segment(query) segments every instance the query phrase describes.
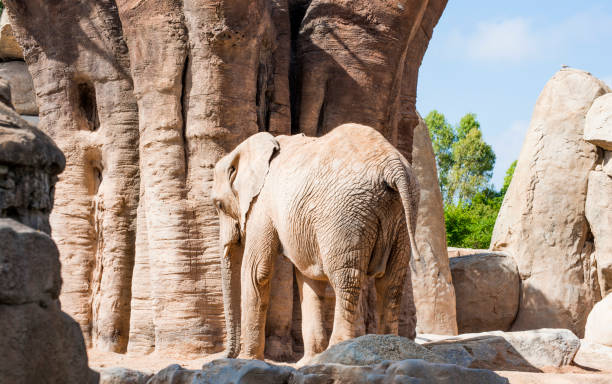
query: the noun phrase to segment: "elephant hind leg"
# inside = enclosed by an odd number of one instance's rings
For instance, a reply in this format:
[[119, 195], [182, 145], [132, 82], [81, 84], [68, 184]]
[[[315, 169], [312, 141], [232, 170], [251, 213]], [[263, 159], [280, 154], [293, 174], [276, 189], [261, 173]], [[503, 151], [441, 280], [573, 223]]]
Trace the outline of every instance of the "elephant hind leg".
[[398, 234], [398, 238], [393, 247], [386, 268], [385, 272], [381, 277], [376, 279], [375, 283], [377, 294], [377, 306], [379, 319], [378, 326], [379, 324], [378, 333], [385, 334], [399, 334], [414, 339], [415, 335], [416, 315], [412, 291], [410, 267], [409, 265], [410, 255], [410, 250], [404, 230]]
[[[342, 341], [361, 336], [357, 333], [363, 333], [363, 329], [356, 324], [359, 316], [359, 303], [361, 291], [366, 277], [364, 269], [353, 267], [343, 267], [335, 270], [330, 274], [330, 282], [335, 293], [336, 298], [334, 316], [334, 321], [332, 333], [330, 339], [329, 346], [333, 345]], [[349, 257], [357, 260], [363, 260], [366, 258], [359, 255], [354, 255]], [[356, 262], [355, 266], [360, 266]]]
[[306, 364], [309, 360], [317, 354], [324, 351], [328, 343], [326, 331], [324, 327], [324, 316], [323, 318], [325, 292], [327, 285], [327, 281], [319, 281], [310, 279], [302, 274], [296, 268], [296, 275], [298, 287], [300, 295], [302, 315], [302, 331], [304, 346], [304, 357], [296, 364], [299, 366]]

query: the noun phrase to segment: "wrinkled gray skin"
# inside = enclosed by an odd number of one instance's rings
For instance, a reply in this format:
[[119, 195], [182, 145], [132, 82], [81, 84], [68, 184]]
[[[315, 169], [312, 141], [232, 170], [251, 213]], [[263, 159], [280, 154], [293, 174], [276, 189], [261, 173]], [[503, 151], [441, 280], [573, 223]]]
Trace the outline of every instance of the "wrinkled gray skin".
[[305, 354], [299, 364], [305, 363], [314, 355], [323, 351], [329, 343], [323, 325], [322, 304], [326, 282], [330, 282], [336, 294], [334, 323], [329, 345], [359, 336], [355, 325], [358, 314], [359, 295], [366, 276], [374, 276], [378, 299], [379, 333], [398, 334], [398, 317], [405, 279], [409, 277], [409, 262], [411, 249], [415, 251], [414, 235], [419, 195], [418, 185], [407, 161], [380, 133], [371, 128], [355, 124], [344, 124], [319, 139], [301, 135], [273, 137], [270, 133], [259, 133], [250, 137], [218, 162], [215, 169], [212, 197], [220, 216], [220, 241], [223, 249], [222, 270], [227, 336], [226, 356], [235, 358], [240, 351], [241, 319], [243, 336], [243, 357], [263, 359], [266, 316], [274, 258], [281, 252], [295, 265], [302, 309], [302, 326]]

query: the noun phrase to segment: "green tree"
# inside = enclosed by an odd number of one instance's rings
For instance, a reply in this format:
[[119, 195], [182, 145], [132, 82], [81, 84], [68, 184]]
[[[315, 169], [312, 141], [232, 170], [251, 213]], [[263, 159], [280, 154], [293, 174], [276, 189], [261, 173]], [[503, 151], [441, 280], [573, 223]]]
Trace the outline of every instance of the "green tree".
[[480, 126], [475, 114], [469, 113], [462, 117], [456, 128], [449, 124], [444, 115], [436, 110], [432, 110], [425, 118], [430, 134], [438, 168], [438, 176], [444, 201], [448, 204], [459, 201], [464, 202], [469, 202], [472, 196], [488, 186], [495, 161], [495, 155], [490, 145], [484, 142]]
[[504, 182], [503, 186], [501, 190], [502, 195], [505, 195], [509, 187], [511, 181], [513, 177], [515, 169], [517, 164], [517, 160], [515, 160], [510, 166], [506, 172], [504, 179]]
[[[469, 202], [472, 196], [486, 188], [490, 180], [495, 162], [495, 154], [491, 146], [484, 142], [478, 122], [474, 120], [470, 123], [477, 123], [470, 128], [464, 127], [460, 124], [457, 130], [459, 139], [452, 145], [452, 165], [447, 186], [447, 201]], [[462, 121], [467, 117], [472, 117], [467, 114]]]

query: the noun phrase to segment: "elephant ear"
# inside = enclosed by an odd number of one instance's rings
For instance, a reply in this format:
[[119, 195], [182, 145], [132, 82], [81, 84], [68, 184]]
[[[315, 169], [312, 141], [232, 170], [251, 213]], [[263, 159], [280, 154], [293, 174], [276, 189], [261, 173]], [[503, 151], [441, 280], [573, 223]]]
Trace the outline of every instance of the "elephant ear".
[[268, 173], [271, 159], [273, 155], [280, 147], [278, 141], [270, 134], [266, 132], [262, 132], [254, 135], [241, 144], [237, 154], [237, 162], [234, 163], [236, 175], [232, 186], [238, 197], [240, 213], [240, 225], [243, 232], [245, 229], [247, 216], [253, 201], [259, 194], [264, 185], [265, 179]]

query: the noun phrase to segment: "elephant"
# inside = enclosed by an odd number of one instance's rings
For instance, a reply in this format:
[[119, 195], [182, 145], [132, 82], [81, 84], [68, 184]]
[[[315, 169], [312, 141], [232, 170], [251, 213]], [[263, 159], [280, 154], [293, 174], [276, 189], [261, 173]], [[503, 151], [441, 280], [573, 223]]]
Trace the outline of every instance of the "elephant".
[[[340, 125], [319, 138], [297, 135], [276, 137], [266, 132], [259, 132], [246, 139], [215, 164], [211, 197], [219, 215], [222, 285], [227, 334], [225, 356], [262, 359], [265, 345], [265, 325], [274, 261], [280, 252], [294, 264], [301, 302], [304, 356], [297, 365], [304, 363], [333, 344], [359, 336], [356, 323], [360, 292], [367, 276], [374, 276], [377, 299], [379, 333], [398, 334], [398, 318], [405, 280], [410, 278], [409, 264], [411, 253], [416, 256], [415, 231], [419, 198], [419, 186], [407, 160], [377, 131], [370, 127], [352, 123]], [[328, 281], [333, 288], [336, 298], [333, 326], [329, 342], [323, 324], [322, 301]], [[241, 323], [243, 336], [241, 353]]]

